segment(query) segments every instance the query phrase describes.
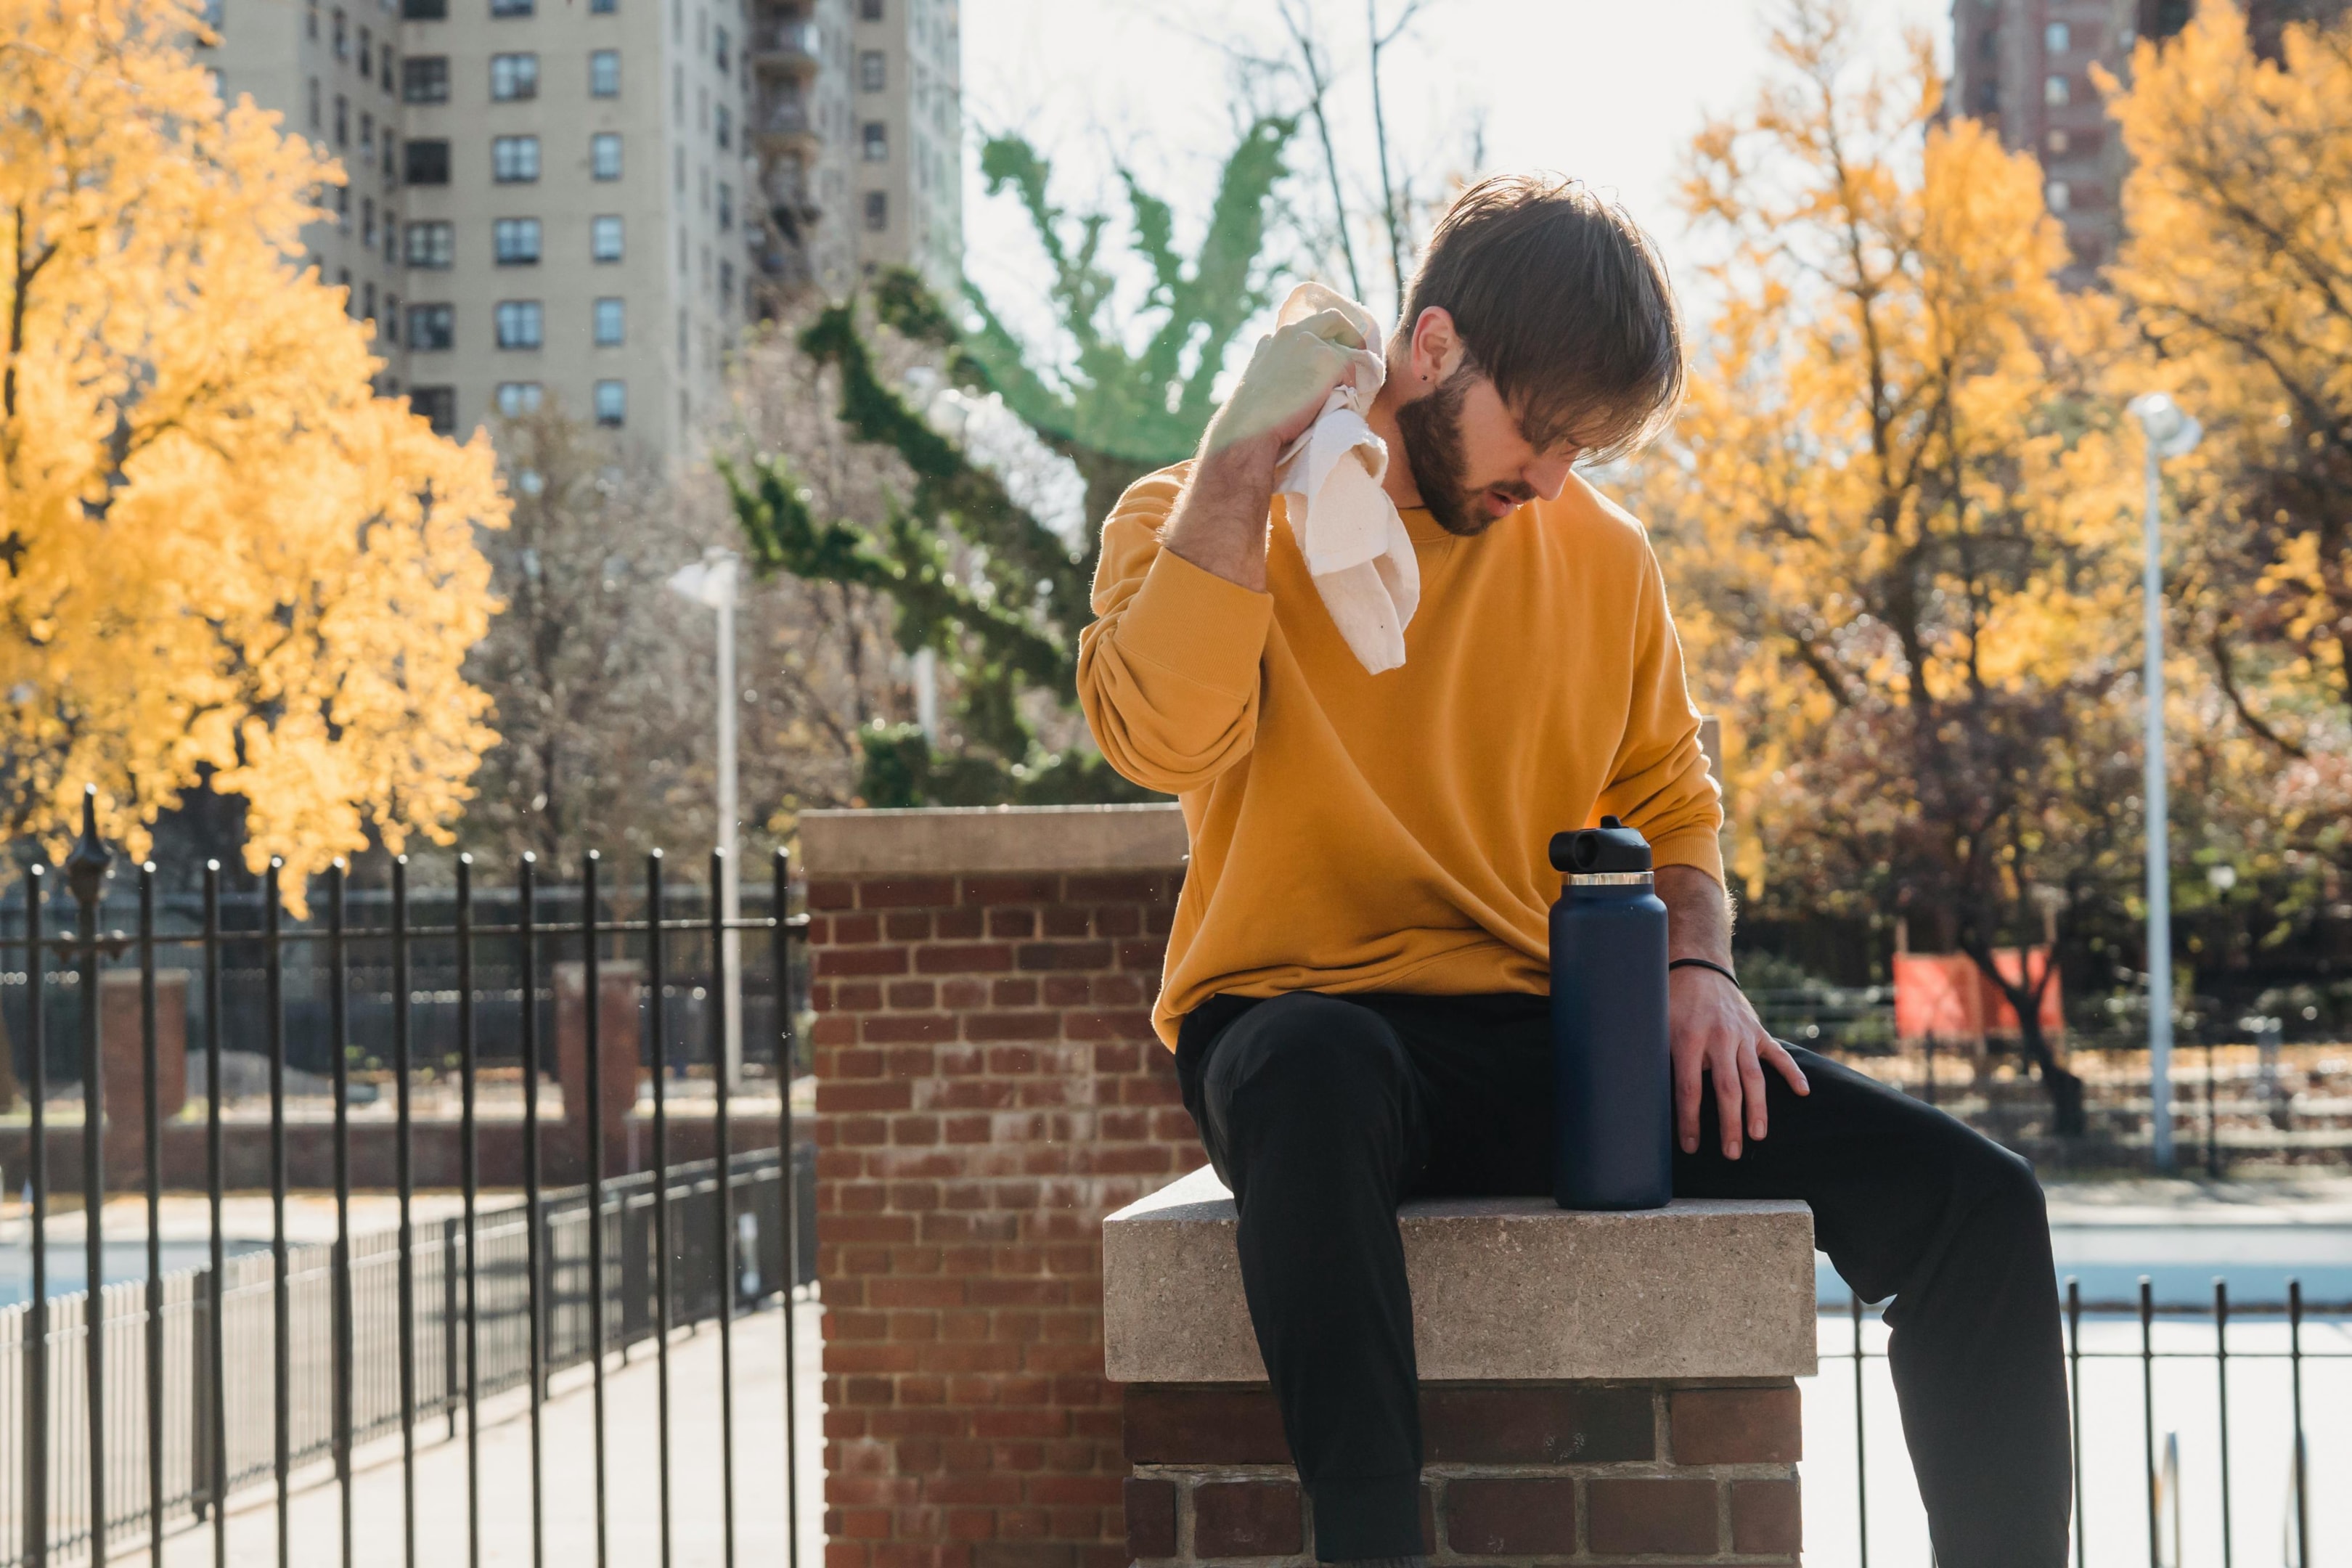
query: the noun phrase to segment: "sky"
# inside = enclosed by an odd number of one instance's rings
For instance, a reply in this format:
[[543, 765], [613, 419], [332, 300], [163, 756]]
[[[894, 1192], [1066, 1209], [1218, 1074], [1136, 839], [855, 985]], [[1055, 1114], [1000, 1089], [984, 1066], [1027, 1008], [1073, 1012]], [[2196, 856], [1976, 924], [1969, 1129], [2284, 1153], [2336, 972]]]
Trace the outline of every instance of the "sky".
[[[1432, 187], [1483, 150], [1483, 171], [1555, 168], [1609, 190], [1653, 233], [1686, 290], [1697, 254], [1671, 200], [1679, 153], [1706, 117], [1744, 107], [1769, 67], [1763, 35], [1773, 0], [1428, 0], [1410, 32], [1384, 56], [1381, 79], [1398, 163], [1419, 171]], [[1272, 0], [962, 0], [963, 86], [971, 142], [997, 130], [1020, 130], [1055, 161], [1057, 197], [1080, 207], [1112, 193], [1110, 172], [1123, 161], [1179, 211], [1197, 225], [1236, 130], [1234, 47], [1271, 54], [1283, 45]], [[1012, 201], [983, 196], [975, 158], [967, 164], [966, 270], [1019, 325], [1037, 320], [1023, 302], [1038, 296], [1039, 254]], [[1369, 195], [1374, 181], [1360, 0], [1313, 0], [1334, 60], [1335, 136], [1345, 178]], [[1950, 0], [1853, 0], [1874, 44], [1892, 55], [1905, 28], [1924, 27], [1948, 47]], [[1383, 246], [1377, 289], [1367, 280], [1368, 302], [1390, 308]], [[1259, 89], [1266, 107], [1285, 104], [1285, 83]], [[1394, 17], [1404, 0], [1376, 0], [1382, 16]], [[1296, 162], [1317, 150], [1302, 137]]]

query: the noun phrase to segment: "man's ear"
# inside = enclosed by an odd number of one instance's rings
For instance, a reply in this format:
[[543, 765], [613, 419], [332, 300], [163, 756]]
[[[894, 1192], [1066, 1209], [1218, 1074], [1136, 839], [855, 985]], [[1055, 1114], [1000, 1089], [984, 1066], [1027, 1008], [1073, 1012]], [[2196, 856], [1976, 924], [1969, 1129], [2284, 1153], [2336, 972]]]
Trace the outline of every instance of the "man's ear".
[[1452, 374], [1463, 358], [1464, 348], [1449, 311], [1441, 307], [1424, 307], [1412, 323], [1406, 369], [1416, 391], [1437, 385]]

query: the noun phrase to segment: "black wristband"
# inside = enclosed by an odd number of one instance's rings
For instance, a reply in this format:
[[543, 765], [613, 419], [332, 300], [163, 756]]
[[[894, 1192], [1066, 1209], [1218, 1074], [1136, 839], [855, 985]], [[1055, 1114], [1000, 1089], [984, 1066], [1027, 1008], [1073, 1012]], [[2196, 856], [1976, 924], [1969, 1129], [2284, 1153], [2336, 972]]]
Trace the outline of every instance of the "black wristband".
[[1737, 987], [1739, 984], [1737, 975], [1727, 967], [1706, 959], [1696, 957], [1684, 957], [1670, 961], [1668, 967], [1669, 971], [1687, 966], [1704, 968], [1722, 975], [1728, 980]]

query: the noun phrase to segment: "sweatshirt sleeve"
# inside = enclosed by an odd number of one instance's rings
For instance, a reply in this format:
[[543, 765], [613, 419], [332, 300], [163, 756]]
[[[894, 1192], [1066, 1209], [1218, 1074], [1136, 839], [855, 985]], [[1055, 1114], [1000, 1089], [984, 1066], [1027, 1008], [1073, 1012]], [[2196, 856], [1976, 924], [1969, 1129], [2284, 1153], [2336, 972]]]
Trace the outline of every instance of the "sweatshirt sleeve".
[[1723, 883], [1720, 790], [1700, 743], [1700, 717], [1689, 700], [1680, 645], [1667, 608], [1663, 575], [1645, 542], [1641, 553], [1630, 705], [1625, 732], [1598, 807], [1601, 814], [1614, 814], [1642, 832], [1653, 847], [1654, 866], [1692, 865]]
[[1129, 489], [1106, 522], [1091, 601], [1097, 618], [1081, 632], [1076, 689], [1089, 729], [1105, 757], [1120, 774], [1149, 789], [1176, 794], [1205, 784], [1245, 756], [1254, 742], [1261, 693], [1260, 665], [1272, 619], [1272, 595], [1244, 588], [1160, 549], [1160, 537], [1188, 471], [1181, 467], [1148, 476]]

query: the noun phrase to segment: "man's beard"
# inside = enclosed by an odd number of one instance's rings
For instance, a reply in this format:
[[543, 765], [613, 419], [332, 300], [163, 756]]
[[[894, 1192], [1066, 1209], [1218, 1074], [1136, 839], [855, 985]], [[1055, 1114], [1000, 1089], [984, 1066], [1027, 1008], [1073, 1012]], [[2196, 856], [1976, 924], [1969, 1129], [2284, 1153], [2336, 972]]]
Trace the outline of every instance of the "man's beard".
[[[1470, 378], [1476, 374], [1465, 362], [1427, 395], [1398, 406], [1395, 413], [1406, 460], [1423, 504], [1442, 527], [1456, 536], [1475, 537], [1499, 521], [1472, 510], [1476, 492], [1467, 488], [1460, 417]], [[1521, 500], [1533, 498], [1534, 491], [1516, 484], [1480, 488], [1519, 492]]]

